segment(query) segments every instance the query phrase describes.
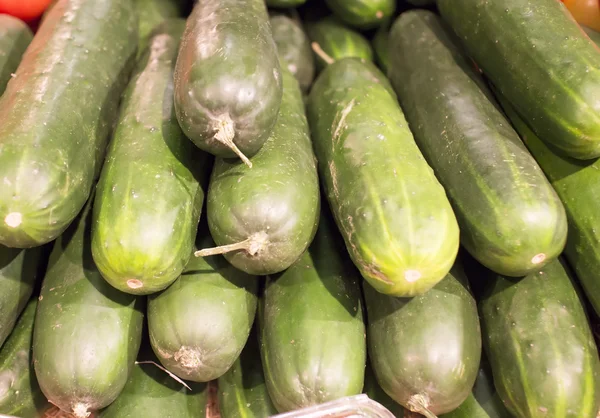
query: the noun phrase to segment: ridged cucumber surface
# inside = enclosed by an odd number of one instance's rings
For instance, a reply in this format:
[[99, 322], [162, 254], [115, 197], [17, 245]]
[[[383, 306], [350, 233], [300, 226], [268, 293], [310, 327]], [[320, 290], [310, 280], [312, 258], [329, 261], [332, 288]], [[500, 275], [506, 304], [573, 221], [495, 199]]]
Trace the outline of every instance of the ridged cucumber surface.
[[33, 34], [30, 28], [24, 22], [17, 18], [6, 14], [0, 14], [0, 97], [5, 89], [7, 84], [11, 79], [19, 64], [26, 49], [33, 38]]

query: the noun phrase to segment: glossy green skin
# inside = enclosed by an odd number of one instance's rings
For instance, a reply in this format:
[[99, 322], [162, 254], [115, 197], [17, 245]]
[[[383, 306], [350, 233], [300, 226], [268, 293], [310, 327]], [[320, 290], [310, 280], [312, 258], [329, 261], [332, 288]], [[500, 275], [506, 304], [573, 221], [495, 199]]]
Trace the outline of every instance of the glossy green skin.
[[276, 121], [282, 97], [282, 81], [276, 46], [272, 36], [264, 0], [205, 0], [196, 4], [188, 20], [181, 44], [175, 72], [175, 106], [179, 122], [186, 135], [200, 148], [220, 157], [237, 157], [234, 152], [214, 137], [223, 118], [228, 118], [233, 122], [234, 136], [233, 141], [246, 157], [252, 157], [265, 143]]
[[373, 400], [384, 406], [387, 409], [397, 418], [410, 417], [405, 409], [386, 394], [384, 390], [380, 387], [369, 363], [367, 363], [365, 374], [365, 378], [363, 391]]
[[33, 292], [39, 277], [38, 264], [40, 260], [41, 252], [41, 248], [35, 248], [27, 250], [9, 248], [0, 246], [0, 348], [8, 336], [11, 332], [19, 316], [27, 304]]
[[37, 418], [40, 412], [47, 408], [48, 404], [36, 380], [34, 370], [31, 364], [31, 352], [33, 328], [37, 304], [37, 299], [32, 299], [27, 305], [10, 337], [0, 351], [0, 414], [24, 418]]
[[424, 293], [445, 277], [454, 262], [458, 249], [459, 231], [457, 221], [444, 191], [416, 145], [403, 114], [382, 73], [373, 66], [352, 58], [346, 58], [331, 65], [320, 75], [313, 87], [308, 102], [308, 113], [316, 155], [319, 161], [319, 171], [338, 226], [344, 238], [348, 252], [366, 280], [380, 292], [396, 296], [413, 296]]
[[560, 260], [556, 260], [539, 271], [519, 280], [511, 279], [489, 272], [483, 294], [479, 301], [485, 348], [493, 371], [495, 385], [501, 398], [511, 413], [520, 418], [562, 417], [567, 418], [595, 418], [600, 406], [600, 363], [596, 346], [581, 302], [570, 278]]
[[218, 389], [219, 411], [221, 418], [262, 418], [276, 415], [277, 411], [270, 398], [267, 390], [261, 360], [257, 333], [252, 332], [240, 356], [226, 373], [218, 379]]
[[134, 0], [136, 11], [138, 15], [139, 25], [139, 32], [140, 47], [137, 54], [144, 52], [147, 41], [150, 39], [152, 32], [166, 20], [181, 17], [183, 12], [185, 0]]
[[[181, 277], [166, 290], [149, 298], [147, 312], [151, 344], [155, 353], [165, 367], [183, 379], [199, 382], [205, 382], [218, 378], [230, 368], [244, 347], [254, 320], [257, 304], [257, 279], [234, 268], [220, 256], [192, 258]], [[211, 246], [213, 241], [204, 239], [203, 244]]]
[[184, 135], [179, 127], [173, 107], [173, 90], [172, 75], [180, 38], [185, 22], [181, 19], [167, 21], [152, 38], [124, 95], [120, 119], [110, 145], [98, 184], [93, 216], [92, 251], [95, 263], [105, 279], [114, 287], [124, 292], [135, 294], [149, 294], [162, 290], [176, 280], [189, 260], [194, 244], [204, 197], [201, 180], [208, 164], [208, 155], [198, 150]]
[[25, 248], [42, 245], [57, 238], [79, 213], [87, 200], [102, 163], [109, 133], [114, 123], [120, 96], [131, 70], [137, 44], [137, 20], [131, 0], [110, 0], [99, 2], [83, 0], [61, 0], [51, 9], [25, 54], [13, 80], [0, 100], [0, 178], [4, 179], [0, 185], [0, 244], [11, 247]]
[[305, 0], [266, 0], [266, 4], [268, 7], [283, 8], [288, 8], [297, 7], [305, 3], [307, 1]]
[[12, 77], [11, 74], [15, 73], [18, 66], [26, 49], [33, 38], [33, 34], [30, 28], [22, 21], [12, 16], [4, 14], [0, 14], [0, 97], [5, 89], [7, 84]]
[[[372, 62], [374, 58], [374, 53], [370, 43], [363, 35], [353, 29], [349, 28], [333, 17], [329, 16], [314, 23], [307, 25], [307, 33], [312, 42], [316, 42], [325, 53], [335, 61], [348, 57], [352, 57], [361, 58]], [[314, 54], [318, 68], [321, 70], [328, 65], [318, 54]]]
[[332, 221], [324, 218], [324, 213], [314, 242], [298, 261], [283, 273], [268, 277], [264, 294], [259, 301], [259, 319], [262, 363], [269, 395], [277, 410], [281, 413], [311, 406], [361, 393], [363, 388], [366, 357], [365, 326], [363, 321], [362, 304], [359, 284], [360, 276], [345, 256], [343, 246], [336, 244], [341, 241]]
[[500, 274], [520, 277], [540, 268], [558, 256], [564, 248], [567, 236], [567, 221], [563, 205], [542, 171], [497, 106], [483, 80], [457, 45], [453, 36], [434, 13], [426, 10], [414, 10], [403, 13], [394, 24], [390, 36], [391, 66], [390, 77], [417, 143], [448, 194], [461, 229], [461, 244], [481, 263]]
[[281, 66], [285, 66], [297, 79], [303, 91], [308, 91], [314, 78], [315, 70], [315, 64], [309, 39], [304, 31], [295, 21], [288, 17], [283, 15], [270, 16], [270, 22], [273, 38], [276, 44]]
[[91, 232], [91, 211], [89, 202], [82, 213], [56, 242], [50, 258], [48, 270], [44, 279], [37, 311], [33, 342], [33, 354], [35, 370], [41, 388], [47, 399], [64, 411], [94, 411], [107, 406], [114, 401], [123, 388], [131, 371], [140, 346], [143, 318], [143, 299], [120, 292], [106, 282], [95, 267], [90, 250]]
[[375, 55], [376, 62], [379, 67], [383, 73], [387, 75], [390, 67], [389, 40], [389, 32], [390, 28], [386, 25], [382, 25], [378, 30], [374, 36], [372, 40], [372, 45]]
[[379, 26], [385, 19], [389, 18], [394, 14], [396, 6], [396, 0], [325, 0], [326, 5], [334, 12], [334, 14], [347, 24], [360, 29], [370, 29]]
[[567, 155], [580, 159], [588, 159], [600, 156], [600, 107], [596, 98], [600, 92], [600, 51], [584, 33], [561, 2], [554, 0], [511, 0], [482, 2], [478, 0], [439, 0], [437, 4], [440, 12], [463, 42], [469, 54], [498, 88], [515, 106], [524, 119], [541, 138], [557, 147]]
[[217, 158], [212, 173], [207, 198], [207, 215], [211, 234], [218, 246], [242, 242], [255, 234], [266, 233], [267, 243], [254, 255], [242, 249], [224, 254], [225, 258], [237, 268], [250, 274], [261, 275], [272, 274], [285, 270], [299, 258], [309, 245], [317, 229], [320, 204], [320, 196], [317, 169], [302, 97], [297, 81], [288, 71], [284, 69], [284, 94], [279, 117], [271, 135], [263, 147], [253, 159], [253, 167], [249, 168], [239, 160]]

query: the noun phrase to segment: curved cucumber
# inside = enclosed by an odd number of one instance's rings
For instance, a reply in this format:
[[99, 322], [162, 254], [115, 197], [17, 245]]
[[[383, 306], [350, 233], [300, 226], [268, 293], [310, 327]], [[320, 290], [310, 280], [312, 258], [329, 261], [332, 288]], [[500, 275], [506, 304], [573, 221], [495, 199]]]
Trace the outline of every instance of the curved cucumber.
[[283, 70], [284, 92], [280, 113], [273, 132], [263, 147], [253, 159], [254, 167], [250, 168], [237, 161], [217, 158], [211, 176], [207, 199], [208, 222], [213, 239], [221, 248], [214, 251], [199, 251], [198, 255], [212, 254], [218, 252], [225, 252], [225, 258], [236, 267], [248, 273], [258, 275], [273, 274], [286, 269], [300, 257], [312, 240], [318, 224], [320, 200], [318, 177], [303, 100], [297, 81], [288, 71]]
[[326, 219], [324, 213], [314, 242], [297, 262], [280, 275], [268, 277], [263, 297], [259, 300], [259, 313], [261, 354], [267, 387], [271, 400], [279, 412], [294, 410], [361, 393], [363, 388], [366, 356], [365, 329], [363, 320], [358, 273], [344, 257], [344, 247], [337, 245], [339, 238], [334, 225]]
[[462, 265], [458, 259], [449, 274], [431, 290], [422, 295], [412, 298], [397, 298], [381, 294], [367, 283], [363, 283], [367, 311], [368, 325], [367, 336], [371, 365], [380, 385], [390, 397], [411, 411], [422, 413], [426, 410], [437, 415], [454, 410], [469, 396], [477, 375], [481, 353], [481, 334], [475, 301], [469, 291]]
[[[166, 290], [149, 298], [147, 314], [151, 344], [156, 355], [165, 367], [183, 379], [200, 382], [206, 382], [217, 378], [222, 375], [231, 367], [246, 343], [255, 315], [257, 302], [256, 297], [258, 283], [256, 279], [232, 267], [221, 256], [202, 258], [192, 258], [182, 275]], [[205, 239], [204, 244], [212, 245], [211, 239]]]
[[396, 7], [396, 0], [325, 0], [326, 4], [341, 20], [350, 25], [362, 29], [368, 29], [376, 27], [394, 14]]
[[21, 61], [23, 54], [33, 38], [33, 34], [30, 28], [22, 20], [6, 14], [0, 14], [0, 96], [1, 96]]
[[[185, 0], [134, 0], [139, 22], [139, 35], [140, 47], [138, 54], [145, 51], [145, 47], [147, 42], [151, 36], [153, 31], [165, 22], [165, 20], [177, 18], [182, 16], [185, 2]], [[177, 40], [179, 45], [179, 38]]]
[[554, 0], [511, 0], [482, 2], [478, 0], [438, 0], [437, 5], [441, 14], [464, 44], [469, 54], [539, 136], [572, 157], [580, 159], [590, 159], [600, 156], [600, 111], [597, 98], [600, 93], [600, 51], [585, 34], [561, 2]]
[[497, 106], [483, 79], [473, 68], [471, 62], [461, 51], [436, 15], [427, 10], [414, 10], [403, 13], [394, 24], [390, 37], [392, 62], [390, 76], [417, 143], [449, 195], [461, 229], [461, 243], [480, 263], [501, 274], [520, 277], [542, 267], [562, 253], [567, 237], [567, 221], [563, 205], [542, 171]]
[[0, 185], [0, 245], [23, 248], [38, 246], [53, 240], [61, 234], [81, 210], [89, 196], [94, 181], [100, 170], [109, 133], [115, 120], [120, 95], [128, 79], [137, 46], [137, 20], [131, 0], [108, 0], [100, 2], [80, 0], [60, 0], [47, 15], [23, 57], [15, 76], [0, 99], [0, 176], [3, 180]]
[[560, 260], [556, 260], [537, 272], [520, 279], [511, 279], [489, 272], [482, 282], [485, 286], [479, 305], [483, 329], [484, 343], [492, 369], [497, 390], [508, 409], [514, 416], [532, 418], [552, 417], [577, 418], [595, 418], [600, 406], [600, 363], [597, 350], [584, 309], [568, 274]]
[[33, 342], [33, 355], [36, 375], [41, 388], [48, 400], [63, 410], [74, 414], [76, 418], [88, 417], [89, 413], [107, 406], [114, 401], [123, 388], [133, 366], [140, 345], [143, 319], [142, 306], [143, 300], [121, 292], [109, 285], [102, 277], [94, 265], [90, 249], [91, 221], [91, 200], [84, 208], [79, 217], [56, 242], [50, 258], [48, 270], [44, 279], [37, 311]]
[[347, 58], [329, 65], [318, 78], [311, 91], [308, 103], [308, 113], [315, 150], [319, 163], [319, 169], [336, 222], [343, 235], [350, 256], [366, 280], [380, 292], [396, 296], [414, 296], [425, 292], [445, 277], [454, 262], [458, 249], [459, 231], [457, 221], [443, 189], [417, 147], [393, 92], [389, 91], [385, 76], [371, 64], [366, 64], [356, 59]]
[[164, 289], [180, 275], [189, 260], [196, 236], [204, 195], [200, 182], [208, 164], [208, 155], [200, 151], [184, 136], [178, 124], [173, 108], [173, 92], [172, 75], [181, 34], [184, 28], [184, 20], [175, 19], [167, 22], [154, 34], [125, 93], [119, 122], [109, 148], [98, 184], [93, 216], [92, 251], [95, 263], [105, 279], [118, 290], [134, 294], [148, 294]]
[[188, 20], [181, 44], [175, 72], [175, 107], [180, 125], [187, 136], [200, 148], [221, 157], [250, 157], [257, 153], [269, 136], [277, 118], [282, 96], [282, 84], [280, 68], [275, 44], [273, 40], [264, 0], [215, 0], [197, 2]]

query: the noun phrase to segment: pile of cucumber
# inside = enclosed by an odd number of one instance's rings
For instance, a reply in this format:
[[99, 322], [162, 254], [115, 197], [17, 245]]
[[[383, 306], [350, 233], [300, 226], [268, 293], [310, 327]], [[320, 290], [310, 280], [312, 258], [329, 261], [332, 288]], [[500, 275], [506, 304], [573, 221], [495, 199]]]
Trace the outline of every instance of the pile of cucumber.
[[600, 311], [600, 34], [578, 24], [559, 0], [58, 0], [51, 3], [35, 33], [22, 21], [0, 13], [0, 416], [31, 418], [59, 413], [77, 418], [178, 417], [264, 418], [365, 393], [398, 418], [596, 418], [600, 411], [600, 357], [595, 337]]

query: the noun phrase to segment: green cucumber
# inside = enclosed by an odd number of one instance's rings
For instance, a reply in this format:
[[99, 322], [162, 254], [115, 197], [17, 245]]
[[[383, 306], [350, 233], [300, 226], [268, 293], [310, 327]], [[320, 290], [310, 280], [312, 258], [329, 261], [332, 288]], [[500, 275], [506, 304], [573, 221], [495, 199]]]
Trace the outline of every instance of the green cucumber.
[[[200, 382], [206, 382], [217, 378], [225, 373], [232, 365], [244, 347], [254, 320], [257, 302], [257, 279], [230, 266], [221, 256], [203, 258], [192, 258], [182, 275], [168, 289], [149, 298], [147, 312], [151, 344], [155, 353], [163, 365], [172, 372], [183, 379]], [[202, 243], [211, 245], [212, 241], [207, 237]]]
[[292, 19], [283, 15], [270, 16], [270, 21], [273, 37], [276, 44], [282, 67], [285, 66], [297, 79], [303, 91], [308, 91], [313, 81], [315, 70], [315, 65], [309, 39], [301, 26]]
[[442, 16], [451, 26], [477, 64], [514, 106], [539, 136], [559, 149], [565, 154], [578, 159], [590, 159], [600, 156], [600, 107], [597, 98], [600, 93], [600, 51], [593, 43], [570, 15], [564, 4], [555, 0], [513, 0], [495, 1], [465, 0], [438, 0], [437, 5]]
[[180, 37], [186, 24], [181, 18], [168, 21], [155, 32], [124, 95], [120, 118], [110, 145], [98, 184], [93, 216], [92, 253], [95, 263], [105, 279], [114, 287], [124, 292], [135, 294], [149, 294], [166, 288], [180, 275], [189, 260], [194, 244], [204, 197], [201, 180], [208, 164], [208, 155], [197, 149], [183, 134], [178, 124], [173, 107], [173, 85], [172, 76]]
[[240, 356], [226, 373], [218, 379], [218, 390], [219, 410], [221, 418], [261, 418], [273, 416], [278, 414], [269, 396], [266, 386], [260, 355], [258, 335], [255, 326]]
[[424, 414], [442, 414], [456, 409], [468, 396], [476, 379], [481, 357], [481, 335], [476, 303], [469, 290], [467, 281], [461, 262], [457, 260], [448, 275], [432, 289], [424, 294], [413, 298], [398, 298], [378, 293], [368, 282], [363, 283], [368, 319], [367, 339], [371, 365], [380, 385], [390, 397], [409, 410]]
[[308, 113], [316, 155], [319, 161], [319, 171], [338, 226], [342, 233], [350, 256], [366, 280], [380, 292], [396, 296], [414, 296], [425, 292], [445, 277], [454, 262], [459, 246], [459, 231], [457, 221], [444, 191], [416, 145], [403, 114], [384, 76], [374, 65], [350, 57], [329, 65], [318, 78], [311, 91], [308, 102]]
[[30, 28], [24, 22], [17, 18], [6, 14], [0, 14], [0, 96], [1, 96], [16, 70], [20, 62], [25, 51], [33, 38], [33, 34]]
[[347, 24], [360, 29], [370, 29], [378, 26], [383, 22], [394, 14], [396, 7], [396, 0], [325, 0], [325, 2], [334, 13], [338, 17]]
[[55, 243], [49, 262], [49, 267], [43, 282], [38, 304], [33, 341], [33, 355], [35, 370], [41, 389], [49, 401], [64, 411], [73, 413], [76, 418], [86, 417], [93, 411], [106, 407], [114, 401], [123, 388], [132, 368], [140, 346], [143, 318], [142, 307], [143, 299], [118, 291], [104, 280], [95, 266], [90, 252], [91, 232], [91, 199], [80, 215]]
[[375, 34], [372, 40], [372, 44], [375, 55], [375, 60], [377, 64], [383, 73], [387, 75], [390, 67], [389, 40], [390, 33], [390, 29], [389, 25], [385, 24], [380, 27]]
[[3, 180], [0, 184], [0, 244], [11, 247], [27, 248], [41, 245], [53, 240], [63, 232], [81, 210], [88, 198], [101, 166], [108, 137], [116, 116], [119, 98], [127, 80], [134, 60], [137, 43], [137, 19], [130, 0], [107, 0], [102, 2], [78, 0], [60, 0], [45, 18], [24, 56], [15, 76], [0, 99], [0, 176]]
[[197, 2], [188, 20], [181, 44], [175, 71], [175, 107], [180, 125], [185, 133], [199, 148], [221, 157], [239, 157], [251, 167], [252, 163], [247, 159], [258, 152], [269, 136], [277, 119], [282, 95], [282, 81], [276, 46], [273, 40], [264, 0], [216, 0]]
[[379, 403], [387, 409], [397, 418], [409, 417], [408, 412], [400, 405], [387, 395], [383, 389], [379, 386], [368, 360], [366, 368], [364, 386], [364, 391], [369, 397], [371, 399]]
[[31, 360], [31, 352], [33, 329], [37, 303], [37, 299], [32, 299], [27, 305], [19, 319], [17, 324], [12, 334], [0, 351], [0, 414], [24, 418], [37, 418], [41, 412], [47, 408], [48, 404], [37, 382]]
[[[183, 13], [184, 5], [187, 2], [183, 0], [134, 0], [139, 22], [139, 29], [138, 29], [140, 45], [139, 53], [144, 51], [147, 42], [156, 28], [163, 24], [165, 20], [181, 17]], [[181, 38], [182, 33], [178, 34]], [[179, 38], [177, 40], [179, 45]]]
[[571, 279], [560, 259], [548, 264], [544, 268], [521, 279], [507, 278], [488, 271], [477, 275], [476, 280], [484, 284], [479, 304], [486, 352], [492, 368], [495, 385], [499, 395], [510, 412], [515, 416], [531, 418], [553, 417], [570, 418], [595, 418], [600, 406], [600, 363], [597, 350], [583, 306]]
[[538, 269], [558, 257], [564, 248], [567, 236], [567, 221], [563, 205], [542, 171], [496, 104], [482, 77], [474, 70], [471, 62], [454, 42], [454, 35], [446, 31], [441, 20], [432, 12], [425, 10], [414, 10], [403, 13], [394, 24], [390, 36], [391, 66], [390, 77], [417, 143], [448, 194], [461, 229], [461, 244], [481, 263], [500, 274], [520, 277]]
[[345, 257], [343, 245], [337, 245], [341, 238], [324, 210], [316, 237], [309, 249], [298, 261], [284, 272], [274, 276], [268, 276], [264, 294], [259, 301], [259, 314], [261, 353], [267, 388], [272, 401], [279, 413], [304, 408], [362, 392], [364, 379], [366, 356], [365, 331], [358, 273]]
[[290, 8], [297, 7], [304, 4], [307, 0], [266, 0], [266, 4], [268, 7], [281, 8]]
[[371, 45], [367, 39], [360, 33], [345, 26], [338, 20], [331, 16], [307, 25], [307, 33], [312, 42], [315, 49], [315, 57], [318, 68], [322, 69], [330, 63], [329, 58], [335, 61], [347, 57], [352, 57], [361, 58], [369, 61], [373, 61], [374, 55]]
[[198, 256], [224, 253], [225, 258], [236, 267], [250, 274], [261, 275], [272, 274], [285, 270], [299, 258], [313, 239], [318, 223], [320, 200], [318, 177], [303, 100], [298, 82], [285, 68], [283, 72], [284, 93], [279, 117], [270, 137], [253, 159], [254, 168], [245, 167], [239, 160], [216, 159], [211, 178], [207, 198], [207, 216], [211, 234], [218, 247], [197, 252]]

